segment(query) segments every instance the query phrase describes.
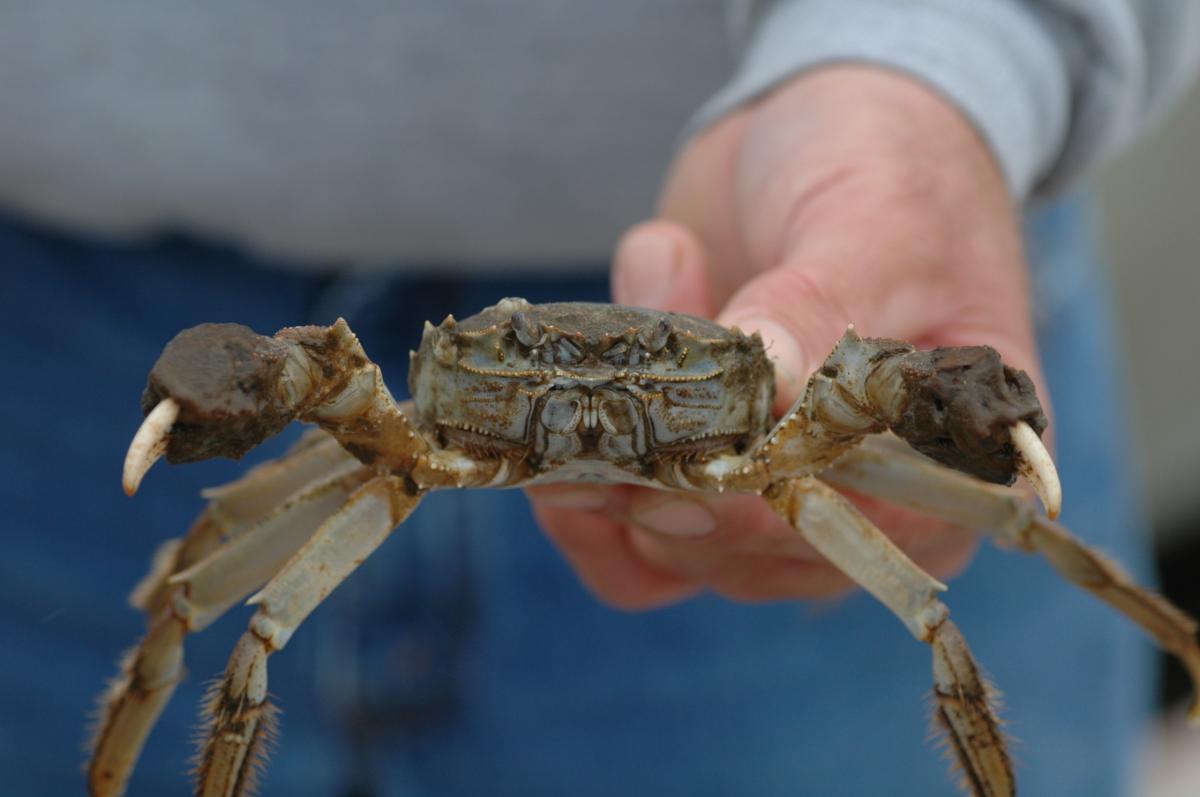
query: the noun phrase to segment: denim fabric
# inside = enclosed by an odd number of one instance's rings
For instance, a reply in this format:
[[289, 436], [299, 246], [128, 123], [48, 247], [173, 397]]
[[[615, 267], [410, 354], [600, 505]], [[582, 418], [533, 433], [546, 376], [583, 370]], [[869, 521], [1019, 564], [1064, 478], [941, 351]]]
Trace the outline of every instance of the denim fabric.
[[[929, 651], [866, 595], [828, 604], [736, 605], [711, 596], [642, 615], [611, 611], [592, 599], [537, 530], [519, 490], [435, 494], [309, 620], [270, 665], [271, 689], [284, 709], [281, 741], [266, 781], [265, 795], [408, 797], [468, 795], [949, 795], [957, 793], [928, 737]], [[121, 650], [140, 636], [143, 622], [123, 601], [161, 540], [181, 534], [202, 505], [199, 488], [231, 479], [246, 466], [222, 461], [152, 471], [136, 500], [125, 499], [118, 484], [123, 451], [140, 419], [138, 399], [146, 372], [163, 344], [181, 328], [204, 321], [236, 320], [268, 333], [284, 325], [347, 318], [399, 396], [423, 319], [468, 315], [507, 294], [536, 300], [607, 298], [603, 278], [536, 279], [510, 275], [468, 280], [437, 276], [366, 280], [296, 276], [223, 249], [175, 239], [128, 247], [74, 239], [0, 223], [0, 319], [6, 375], [0, 395], [0, 495], [4, 516], [0, 586], [0, 790], [5, 795], [81, 794], [80, 748], [86, 716]], [[1024, 793], [1099, 797], [1123, 793], [1151, 679], [1147, 645], [1131, 627], [1093, 599], [1063, 584], [1042, 561], [988, 546], [946, 597], [957, 622], [1004, 693]], [[1145, 574], [1145, 541], [1123, 461], [1126, 449], [1103, 284], [1089, 249], [1084, 212], [1070, 203], [1045, 210], [1029, 230], [1039, 277], [1041, 347], [1054, 396], [1067, 525]], [[204, 683], [219, 672], [249, 613], [241, 608], [187, 644], [188, 677], [152, 735], [130, 788], [133, 795], [187, 795], [186, 761]], [[248, 457], [254, 461], [279, 454], [294, 430]]]

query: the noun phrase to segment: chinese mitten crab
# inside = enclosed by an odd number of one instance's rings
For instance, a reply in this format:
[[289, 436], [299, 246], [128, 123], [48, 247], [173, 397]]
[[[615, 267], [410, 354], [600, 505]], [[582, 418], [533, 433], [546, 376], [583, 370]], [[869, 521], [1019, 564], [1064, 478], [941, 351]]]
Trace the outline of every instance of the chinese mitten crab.
[[1057, 473], [1039, 437], [1046, 422], [1030, 381], [984, 346], [918, 351], [904, 343], [846, 333], [784, 418], [772, 420], [773, 372], [761, 340], [701, 319], [647, 310], [579, 303], [538, 305], [508, 298], [466, 320], [427, 324], [410, 369], [411, 404], [398, 404], [344, 320], [329, 327], [290, 327], [269, 338], [232, 324], [210, 324], [183, 331], [168, 345], [150, 375], [142, 405], [147, 415], [128, 452], [123, 482], [130, 495], [159, 456], [181, 463], [217, 456], [237, 457], [297, 419], [320, 426], [285, 456], [207, 494], [212, 501], [186, 536], [165, 546], [131, 600], [149, 617], [149, 630], [106, 695], [88, 774], [92, 795], [121, 795], [148, 732], [182, 676], [182, 641], [246, 597], [257, 608], [208, 704], [209, 731], [199, 759], [197, 794], [230, 797], [249, 792], [274, 712], [268, 700], [267, 657], [284, 647], [306, 616], [413, 511], [427, 491], [444, 488], [509, 487], [564, 481], [625, 482], [672, 490], [759, 493], [806, 541], [895, 613], [916, 638], [932, 646], [935, 710], [971, 792], [978, 795], [1012, 795], [1016, 785], [989, 689], [939, 594], [947, 588], [918, 567], [833, 487], [846, 487], [982, 530], [1015, 547], [1044, 554], [1060, 573], [1125, 613], [1200, 677], [1194, 622], [1048, 519], [1008, 486], [1019, 473], [1029, 480], [1052, 518], [1061, 504]]

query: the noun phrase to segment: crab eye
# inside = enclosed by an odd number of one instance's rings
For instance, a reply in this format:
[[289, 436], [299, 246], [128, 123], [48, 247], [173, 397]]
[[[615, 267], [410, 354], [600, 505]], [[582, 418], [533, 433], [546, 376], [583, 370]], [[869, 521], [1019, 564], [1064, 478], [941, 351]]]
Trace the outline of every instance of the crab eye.
[[553, 354], [554, 362], [559, 365], [574, 365], [580, 362], [583, 358], [583, 351], [578, 345], [569, 339], [565, 338], [559, 338], [553, 345]]
[[540, 325], [536, 322], [531, 320], [525, 312], [517, 312], [512, 315], [510, 324], [517, 341], [527, 348], [537, 345], [541, 337]]
[[622, 340], [614, 344], [601, 355], [602, 360], [612, 365], [622, 367], [629, 364], [630, 346], [628, 343]]
[[672, 325], [669, 318], [663, 316], [655, 324], [642, 327], [637, 334], [637, 341], [644, 347], [647, 352], [656, 353], [665, 347], [672, 332]]

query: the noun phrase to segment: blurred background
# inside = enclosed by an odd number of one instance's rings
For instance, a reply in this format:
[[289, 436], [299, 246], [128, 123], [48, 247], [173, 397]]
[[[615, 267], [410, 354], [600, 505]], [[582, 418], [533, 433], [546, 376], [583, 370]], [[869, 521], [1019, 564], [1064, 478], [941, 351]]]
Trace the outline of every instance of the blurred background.
[[[1122, 328], [1128, 372], [1128, 392], [1144, 479], [1144, 496], [1151, 511], [1161, 587], [1170, 598], [1194, 615], [1200, 614], [1200, 489], [1200, 424], [1193, 415], [1200, 401], [1200, 161], [1195, 148], [1200, 139], [1200, 89], [1193, 87], [1189, 97], [1164, 123], [1143, 138], [1105, 171], [1100, 180], [1101, 226], [1113, 269], [1116, 309]], [[1188, 691], [1182, 670], [1164, 659], [1164, 720], [1147, 742], [1141, 793], [1147, 797], [1191, 797], [1200, 793], [1200, 734], [1185, 731], [1181, 717]]]
[[[1190, 97], [1100, 176], [1100, 230], [1107, 243], [1128, 370], [1127, 397], [1131, 405], [1145, 499], [1152, 516], [1160, 583], [1170, 599], [1200, 617], [1200, 492], [1191, 485], [1200, 470], [1200, 425], [1189, 414], [1200, 401], [1200, 357], [1195, 340], [1200, 337], [1200, 214], [1196, 191], [1200, 184], [1200, 160], [1194, 148], [1200, 140], [1200, 90], [1193, 90]], [[1193, 797], [1200, 794], [1200, 732], [1186, 731], [1181, 720], [1188, 688], [1180, 671], [1163, 659], [1162, 719], [1146, 735], [1137, 797]], [[87, 614], [59, 609], [34, 614], [42, 625], [79, 623]], [[132, 582], [134, 576], [117, 578], [110, 573], [89, 573], [90, 580], [76, 585], [80, 595], [100, 595], [99, 581]], [[194, 673], [218, 672], [231, 641], [212, 645], [217, 652], [210, 661], [194, 657]], [[578, 206], [563, 206], [560, 226], [568, 237], [578, 235], [566, 222], [588, 217]], [[47, 587], [29, 606], [63, 605], [63, 599]], [[313, 750], [293, 734], [286, 754], [302, 758]], [[187, 477], [197, 484], [220, 482], [196, 469]], [[166, 494], [142, 496], [140, 507], [167, 502]], [[67, 662], [46, 661], [47, 673], [68, 672]], [[19, 553], [7, 556], [10, 570], [28, 566]], [[99, 528], [113, 528], [111, 519], [89, 516], [87, 522]], [[63, 691], [93, 690], [93, 684], [60, 683]], [[80, 628], [81, 636], [95, 643], [101, 629]], [[180, 700], [176, 708], [190, 719], [193, 701]], [[306, 709], [302, 700], [288, 703], [294, 719]], [[129, 612], [114, 616], [125, 625], [136, 625], [137, 618]], [[112, 671], [108, 652], [92, 669]], [[63, 503], [55, 512], [73, 515], [78, 507]], [[8, 730], [13, 738], [28, 731], [13, 724]], [[137, 361], [142, 355], [123, 350], [124, 358]], [[186, 721], [169, 724], [186, 734]], [[300, 662], [299, 647], [293, 647], [291, 661]], [[175, 769], [174, 760], [163, 760], [160, 766]], [[669, 138], [650, 142], [665, 149]], [[277, 321], [259, 325], [271, 329], [285, 322]], [[286, 765], [276, 768], [275, 778], [287, 771]], [[143, 558], [140, 547], [136, 565], [140, 572]], [[724, 67], [714, 61], [709, 65], [717, 73]], [[0, 46], [0, 64], [9, 48]], [[1097, 435], [1113, 431], [1097, 427]], [[103, 459], [99, 448], [90, 455]], [[235, 635], [241, 629], [225, 624]], [[425, 220], [414, 212], [419, 227]], [[710, 46], [697, 39], [696, 48]], [[102, 450], [119, 451], [117, 444]]]

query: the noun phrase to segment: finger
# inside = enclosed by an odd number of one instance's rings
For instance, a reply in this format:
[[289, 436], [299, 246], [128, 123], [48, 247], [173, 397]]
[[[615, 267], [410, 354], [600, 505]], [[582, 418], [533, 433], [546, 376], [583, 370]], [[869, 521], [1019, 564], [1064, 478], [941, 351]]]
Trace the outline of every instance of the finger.
[[573, 484], [555, 484], [534, 486], [525, 488], [525, 492], [536, 507], [542, 507], [589, 512], [601, 511], [615, 504], [613, 494], [617, 488], [600, 484]]
[[757, 495], [715, 495], [644, 490], [631, 490], [626, 497], [626, 506], [613, 511], [623, 511], [628, 522], [641, 528], [655, 532], [669, 545], [684, 554], [700, 551], [715, 551], [718, 555], [732, 553], [767, 553], [820, 560], [819, 555], [775, 512]]
[[894, 543], [920, 567], [940, 580], [947, 581], [956, 576], [970, 563], [979, 547], [979, 536], [972, 531], [939, 518], [887, 502], [869, 495], [847, 490], [839, 490], [852, 499], [857, 507], [872, 523], [885, 532]]
[[[777, 409], [782, 412], [796, 399], [811, 372], [817, 369], [851, 323], [864, 335], [915, 340], [952, 326], [962, 312], [959, 286], [938, 267], [945, 253], [921, 229], [930, 222], [922, 214], [874, 206], [874, 202], [841, 195], [849, 189], [828, 188], [829, 196], [808, 199], [809, 204], [795, 210], [801, 216], [774, 266], [745, 282], [718, 315], [721, 323], [760, 332], [775, 363], [778, 379]], [[1020, 313], [1004, 323], [1021, 323]]]
[[563, 518], [569, 525], [579, 514], [596, 513], [610, 513], [613, 507], [624, 505], [624, 500], [620, 495], [619, 488], [611, 485], [579, 483], [554, 484], [526, 487], [525, 492], [531, 503], [535, 512], [540, 517], [544, 514], [541, 510], [562, 510], [546, 517]]
[[683, 313], [711, 318], [716, 309], [712, 294], [707, 259], [698, 240], [691, 231], [676, 222], [654, 220], [635, 225], [622, 237], [615, 252], [612, 275], [612, 289], [614, 301], [619, 304]]
[[[632, 527], [629, 537], [634, 551], [661, 571], [678, 574], [702, 584], [716, 592], [740, 601], [827, 597], [847, 590], [851, 585], [839, 571], [816, 552], [798, 532], [756, 496], [713, 496], [657, 493], [650, 491], [634, 491], [629, 494], [628, 518]], [[708, 518], [706, 533], [696, 533], [696, 527], [686, 527], [680, 517]]]
[[539, 502], [534, 505], [539, 521], [579, 573], [581, 580], [606, 603], [631, 610], [649, 608], [680, 600], [704, 587], [742, 601], [829, 597], [853, 586], [840, 572], [818, 555], [794, 530], [756, 496], [731, 496], [721, 499], [634, 488], [598, 488], [564, 485], [538, 488]]
[[[837, 595], [851, 586], [842, 574], [815, 551], [792, 526], [755, 496], [715, 496], [668, 494], [641, 490], [628, 493], [625, 513], [634, 528], [631, 537], [633, 549], [659, 569], [692, 578], [721, 593], [742, 600], [771, 600], [784, 597], [822, 598]], [[888, 534], [915, 561], [937, 576], [951, 575], [966, 567], [978, 546], [974, 534], [937, 519], [874, 499], [854, 496], [869, 519]]]
[[672, 539], [657, 533], [633, 527], [629, 532], [632, 549], [645, 561], [664, 571], [678, 573], [712, 591], [734, 600], [745, 602], [758, 602], [791, 599], [821, 599], [835, 597], [853, 590], [855, 586], [845, 575], [823, 560], [730, 552], [712, 548], [681, 551]]
[[962, 531], [957, 535], [930, 535], [917, 541], [915, 545], [906, 552], [917, 565], [939, 580], [948, 583], [959, 576], [970, 564], [979, 548], [978, 541], [974, 535]]
[[683, 600], [699, 590], [700, 586], [687, 578], [659, 569], [632, 550], [626, 527], [598, 513], [554, 507], [534, 502], [534, 511], [540, 525], [573, 567], [583, 584], [598, 598], [612, 607], [627, 610], [649, 609]]
[[925, 348], [941, 345], [990, 345], [997, 349], [1009, 364], [1027, 371], [1038, 387], [1043, 388], [1027, 303], [1021, 289], [1005, 283], [970, 285], [957, 284], [955, 276], [928, 273], [924, 267], [878, 266], [876, 279], [861, 271], [862, 266], [839, 268], [824, 260], [806, 260], [803, 251], [785, 264], [749, 280], [730, 300], [717, 318], [721, 323], [760, 333], [775, 364], [778, 390], [776, 409], [782, 414], [803, 389], [809, 374], [818, 368], [851, 323], [863, 336], [900, 338]]
[[776, 381], [775, 415], [782, 416], [802, 392], [809, 376], [816, 369], [841, 336], [856, 314], [846, 302], [832, 289], [829, 281], [800, 268], [778, 268], [751, 280], [737, 292], [717, 319], [726, 326], [736, 326], [746, 333], [759, 332], [774, 365]]
[[[634, 526], [659, 535], [665, 547], [676, 551], [680, 557], [710, 557], [717, 562], [726, 554], [749, 554], [791, 558], [819, 562], [825, 561], [789, 523], [756, 495], [728, 495], [682, 494], [640, 489], [629, 491], [624, 498], [625, 506], [611, 505], [608, 510], [613, 518], [622, 517]], [[910, 555], [916, 557], [931, 551], [961, 549], [969, 554], [977, 547], [977, 539], [971, 532], [943, 520], [857, 493], [846, 493], [867, 518]], [[672, 571], [693, 572], [689, 565], [680, 565]]]
[[884, 531], [893, 542], [911, 557], [923, 556], [926, 551], [959, 548], [970, 554], [978, 547], [978, 539], [973, 532], [942, 519], [885, 501], [868, 494], [838, 488], [840, 492], [852, 500], [858, 510], [874, 525]]

